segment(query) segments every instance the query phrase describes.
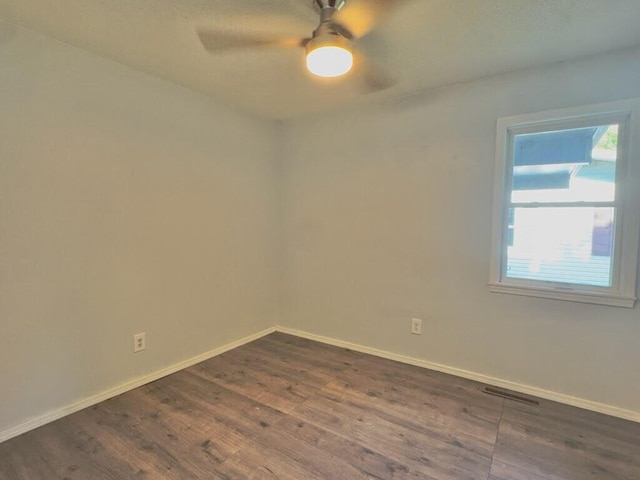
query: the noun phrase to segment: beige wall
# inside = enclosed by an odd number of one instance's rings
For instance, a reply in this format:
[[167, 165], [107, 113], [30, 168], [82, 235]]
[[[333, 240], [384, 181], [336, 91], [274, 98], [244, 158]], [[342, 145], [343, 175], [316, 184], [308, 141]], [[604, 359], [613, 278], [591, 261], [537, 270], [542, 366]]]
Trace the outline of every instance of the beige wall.
[[[283, 326], [387, 351], [635, 412], [640, 416], [640, 310], [610, 307], [488, 293], [496, 119], [498, 117], [640, 96], [640, 50], [518, 73], [451, 87], [366, 111], [345, 113], [288, 124], [285, 148], [284, 212], [286, 261], [284, 269], [285, 308]], [[423, 336], [410, 335], [410, 318], [423, 318]]]
[[[208, 98], [21, 29], [4, 29], [0, 38], [0, 320], [0, 432], [25, 421], [274, 325], [278, 318], [280, 288], [274, 280], [279, 274], [278, 174], [275, 127], [222, 108]], [[132, 334], [146, 331], [147, 351], [133, 355]]]

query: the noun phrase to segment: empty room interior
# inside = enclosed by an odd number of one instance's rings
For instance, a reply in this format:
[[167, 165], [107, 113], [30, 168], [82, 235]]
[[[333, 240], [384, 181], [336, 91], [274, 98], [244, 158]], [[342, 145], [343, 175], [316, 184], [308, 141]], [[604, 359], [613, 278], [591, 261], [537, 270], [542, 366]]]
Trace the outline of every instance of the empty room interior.
[[0, 0], [0, 347], [0, 480], [160, 479], [269, 480], [373, 479], [504, 480], [640, 480], [640, 312], [637, 281], [640, 226], [640, 3], [636, 0], [112, 0]]

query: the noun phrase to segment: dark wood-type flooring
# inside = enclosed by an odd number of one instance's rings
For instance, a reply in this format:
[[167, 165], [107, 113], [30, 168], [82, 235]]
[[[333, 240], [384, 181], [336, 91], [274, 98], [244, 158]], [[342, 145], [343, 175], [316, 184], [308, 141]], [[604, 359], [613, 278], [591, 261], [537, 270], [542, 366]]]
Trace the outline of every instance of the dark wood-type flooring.
[[0, 444], [0, 478], [4, 480], [150, 479], [281, 480], [437, 479], [526, 480], [640, 480], [640, 424], [541, 400], [539, 408], [481, 393], [479, 383], [281, 334], [274, 334]]

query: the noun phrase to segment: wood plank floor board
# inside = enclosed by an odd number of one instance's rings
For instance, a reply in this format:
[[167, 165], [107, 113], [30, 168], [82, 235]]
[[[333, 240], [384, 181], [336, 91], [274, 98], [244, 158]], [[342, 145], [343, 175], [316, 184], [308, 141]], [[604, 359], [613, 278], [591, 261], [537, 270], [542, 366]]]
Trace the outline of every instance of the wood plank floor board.
[[488, 480], [547, 480], [547, 479], [538, 475], [517, 468], [507, 464], [503, 464], [494, 461], [490, 475]]
[[[159, 439], [158, 443], [165, 445], [173, 457], [180, 459], [180, 463], [187, 471], [195, 473], [197, 478], [201, 478], [234, 453], [244, 444], [245, 439], [236, 435], [234, 430], [222, 428], [220, 423], [215, 422], [209, 417], [199, 417], [196, 422], [187, 416], [182, 416], [169, 409], [163, 404], [156, 401], [140, 388], [134, 395], [126, 395], [121, 406], [127, 413], [129, 417], [135, 417], [135, 427], [143, 438], [150, 439]], [[152, 449], [154, 445], [145, 444], [144, 449]]]
[[[494, 458], [491, 469], [491, 474], [489, 478], [491, 480], [549, 480], [549, 478], [533, 472], [529, 471], [525, 468], [508, 464]], [[572, 477], [567, 477], [568, 480]]]
[[124, 462], [134, 466], [135, 475], [142, 478], [187, 479], [199, 478], [188, 468], [190, 461], [183, 462], [176, 454], [171, 442], [159, 435], [151, 423], [150, 418], [134, 418], [126, 411], [121, 403], [109, 400], [98, 405], [74, 415], [79, 427], [91, 438], [99, 439], [100, 443], [107, 449], [110, 458], [114, 465]]
[[588, 442], [601, 443], [619, 443], [618, 447], [640, 448], [640, 432], [637, 428], [640, 424], [612, 417], [604, 416], [598, 413], [569, 406], [546, 400], [540, 399], [540, 408], [517, 402], [510, 402], [506, 404], [505, 414], [507, 419], [514, 415], [521, 418], [527, 418], [529, 422], [547, 426], [561, 424], [563, 433], [572, 436], [580, 436]]
[[46, 455], [48, 460], [64, 461], [63, 466], [67, 466], [64, 474], [54, 478], [81, 480], [95, 478], [115, 479], [128, 478], [145, 478], [145, 468], [141, 466], [139, 457], [121, 443], [120, 437], [106, 431], [99, 425], [95, 425], [87, 420], [85, 413], [80, 412], [66, 418], [67, 422], [60, 422], [59, 428], [49, 439], [43, 437], [42, 441], [57, 447]]
[[[514, 470], [525, 471], [534, 478], [542, 478], [546, 480], [586, 480], [604, 478], [614, 480], [640, 480], [640, 425], [541, 400], [541, 407], [536, 407], [512, 402], [506, 403], [500, 425], [498, 441], [496, 445], [493, 473], [505, 476], [505, 471]], [[545, 458], [541, 463], [538, 458]]]
[[360, 398], [369, 397], [372, 402], [382, 403], [386, 411], [396, 412], [399, 417], [409, 420], [419, 421], [421, 425], [428, 422], [447, 424], [454, 428], [457, 423], [469, 433], [477, 429], [483, 438], [488, 432], [490, 441], [494, 443], [497, 423], [501, 416], [503, 400], [501, 398], [484, 394], [477, 389], [469, 390], [464, 397], [447, 391], [443, 388], [433, 388], [427, 380], [415, 385], [406, 385], [400, 380], [389, 380], [364, 378], [356, 374], [354, 377], [341, 381], [338, 387]]
[[486, 479], [490, 462], [491, 448], [487, 448], [484, 455], [468, 448], [455, 437], [464, 433], [447, 431], [438, 427], [408, 425], [396, 423], [395, 418], [383, 404], [376, 405], [375, 399], [367, 402], [360, 402], [332, 390], [319, 392], [317, 396], [301, 405], [293, 414], [323, 429], [345, 438], [350, 438], [372, 451], [379, 452], [400, 463], [411, 466], [420, 472], [434, 476], [438, 472], [448, 472], [451, 476], [446, 478], [479, 478]]
[[[83, 441], [79, 438], [69, 439], [65, 433], [66, 423], [62, 419], [56, 423], [55, 428], [51, 428], [47, 425], [36, 430], [23, 435], [16, 440], [17, 447], [7, 454], [0, 451], [0, 479], [61, 479], [70, 480], [94, 478], [109, 480], [131, 477], [132, 469], [121, 469], [115, 472], [110, 468], [104, 469], [99, 465], [93, 464], [82, 452], [84, 446], [78, 449], [78, 444]], [[100, 445], [95, 444], [86, 446], [96, 451], [100, 450]]]
[[283, 334], [273, 334], [0, 444], [0, 480], [109, 480], [132, 479], [161, 480], [187, 479], [241, 480], [640, 480], [640, 424], [542, 400], [536, 407], [481, 393], [479, 383]]
[[281, 359], [287, 359], [291, 364], [304, 365], [322, 374], [337, 375], [342, 371], [354, 365], [357, 361], [367, 357], [367, 355], [357, 352], [315, 342], [304, 339], [282, 334], [274, 334], [263, 338], [256, 342], [255, 349], [273, 355]]
[[338, 398], [347, 405], [346, 410], [353, 413], [369, 411], [374, 414], [379, 421], [383, 421], [405, 430], [427, 435], [431, 438], [466, 448], [481, 455], [491, 456], [497, 435], [497, 426], [499, 419], [499, 411], [494, 421], [490, 422], [465, 413], [465, 407], [446, 409], [442, 410], [442, 404], [435, 408], [417, 399], [413, 402], [407, 401], [387, 401], [382, 394], [372, 399], [370, 394], [351, 390], [341, 390], [337, 384], [329, 384], [318, 396], [329, 394], [333, 399]]
[[300, 440], [289, 431], [279, 428], [277, 432], [272, 430], [251, 441], [249, 445], [225, 463], [222, 468], [232, 465], [238, 465], [238, 462], [251, 466], [260, 465], [260, 468], [272, 474], [274, 479], [282, 478], [319, 480], [331, 478], [337, 480], [356, 480], [373, 478], [371, 476], [327, 451]]
[[[335, 370], [331, 371], [315, 368], [306, 361], [295, 360], [291, 355], [287, 355], [287, 350], [277, 352], [264, 349], [253, 348], [249, 345], [242, 348], [238, 348], [226, 353], [225, 358], [230, 361], [236, 362], [252, 369], [263, 371], [273, 374], [275, 372], [293, 380], [299, 382], [309, 385], [316, 388], [321, 388], [329, 382], [335, 380]], [[342, 368], [347, 366], [341, 365]]]
[[480, 391], [483, 385], [472, 381], [410, 365], [405, 365], [405, 369], [398, 371], [396, 363], [385, 359], [374, 357], [368, 357], [358, 362], [356, 368], [346, 371], [341, 377], [348, 377], [344, 380], [355, 385], [361, 384], [374, 386], [377, 382], [396, 390], [401, 389], [411, 392], [427, 393], [435, 397], [442, 396], [452, 399], [456, 399], [463, 403], [468, 403], [491, 410], [501, 410], [501, 398], [484, 394]]
[[238, 365], [231, 360], [225, 359], [218, 359], [214, 362], [208, 362], [189, 368], [189, 372], [210, 382], [220, 385], [241, 395], [248, 396], [258, 402], [287, 413], [313, 394], [319, 388], [290, 377], [277, 371], [261, 371], [260, 367], [253, 369], [244, 364]]
[[[171, 418], [174, 425], [174, 431], [166, 436], [173, 441], [188, 442], [194, 445], [200, 444], [202, 451], [208, 458], [221, 462], [233, 455], [246, 443], [248, 430], [254, 434], [255, 428], [239, 429], [234, 421], [212, 409], [207, 409], [209, 402], [199, 402], [186, 392], [181, 389], [166, 385], [160, 389], [152, 387], [144, 392], [146, 397], [153, 400], [157, 409]], [[216, 397], [212, 396], [212, 403], [216, 401]]]
[[[108, 438], [102, 431], [99, 439], [89, 434], [83, 428], [80, 432], [74, 426], [70, 416], [36, 430], [29, 447], [30, 449], [25, 459], [28, 470], [25, 476], [20, 478], [47, 478], [67, 480], [83, 480], [93, 478], [109, 480], [123, 478], [134, 478], [138, 471], [134, 465], [128, 462], [126, 457], [121, 455], [113, 457], [121, 452], [111, 450]], [[79, 412], [75, 417], [81, 417], [83, 412]], [[53, 424], [56, 428], [46, 428]]]
[[343, 461], [348, 463], [360, 471], [374, 478], [414, 478], [415, 475], [408, 476], [408, 468], [404, 465], [366, 447], [351, 439], [339, 436], [327, 430], [320, 428], [294, 415], [288, 417], [281, 422], [279, 426], [281, 430], [287, 431], [290, 436], [298, 441], [312, 445], [323, 452], [327, 452]]
[[256, 386], [255, 390], [256, 396], [240, 394], [192, 371], [186, 370], [172, 382], [171, 389], [179, 390], [188, 396], [208, 411], [212, 418], [229, 425], [244, 436], [251, 436], [262, 428], [273, 424], [285, 415], [282, 411], [263, 403], [258, 398], [262, 387]]

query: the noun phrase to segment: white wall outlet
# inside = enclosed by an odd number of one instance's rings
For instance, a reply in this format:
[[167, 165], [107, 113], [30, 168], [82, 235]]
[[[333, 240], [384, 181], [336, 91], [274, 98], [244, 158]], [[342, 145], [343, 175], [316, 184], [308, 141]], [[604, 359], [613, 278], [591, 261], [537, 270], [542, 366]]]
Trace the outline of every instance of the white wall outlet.
[[134, 335], [134, 345], [133, 349], [134, 353], [136, 353], [145, 350], [146, 346], [146, 343], [145, 332], [143, 332]]
[[421, 335], [422, 333], [422, 319], [412, 318], [411, 323], [411, 333], [414, 334]]

